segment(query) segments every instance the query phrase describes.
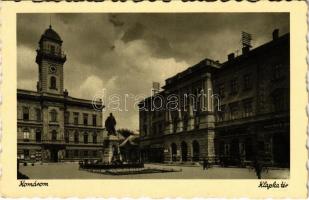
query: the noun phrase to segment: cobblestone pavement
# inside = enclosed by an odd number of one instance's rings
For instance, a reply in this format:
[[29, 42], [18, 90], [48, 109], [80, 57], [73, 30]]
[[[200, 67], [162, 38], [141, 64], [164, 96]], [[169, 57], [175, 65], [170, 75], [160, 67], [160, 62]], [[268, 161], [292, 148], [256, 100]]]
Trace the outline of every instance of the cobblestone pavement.
[[[38, 164], [34, 166], [29, 165], [25, 166], [20, 165], [20, 172], [28, 176], [32, 179], [144, 179], [142, 178], [149, 179], [255, 179], [257, 178], [253, 169], [243, 168], [224, 168], [215, 166], [204, 171], [201, 166], [171, 166], [156, 164], [145, 164], [145, 168], [170, 169], [172, 168], [181, 172], [175, 172], [157, 173], [145, 174], [123, 175], [119, 176], [96, 173], [80, 170], [77, 163], [45, 163], [43, 164]], [[282, 179], [289, 178], [289, 169], [271, 169], [267, 172], [263, 171], [262, 176], [263, 179], [268, 179], [272, 178], [275, 179], [279, 178]]]

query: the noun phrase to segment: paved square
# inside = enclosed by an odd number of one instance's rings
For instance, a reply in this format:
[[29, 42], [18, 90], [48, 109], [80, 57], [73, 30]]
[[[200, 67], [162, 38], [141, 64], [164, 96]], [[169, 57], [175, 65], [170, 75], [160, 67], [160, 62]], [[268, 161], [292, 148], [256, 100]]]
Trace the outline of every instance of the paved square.
[[[79, 170], [79, 165], [76, 163], [45, 163], [41, 165], [40, 164], [33, 166], [30, 165], [26, 166], [20, 166], [20, 172], [26, 175], [32, 179], [257, 179], [254, 169], [242, 168], [223, 168], [215, 166], [204, 171], [201, 166], [169, 166], [161, 164], [145, 164], [145, 168], [169, 169], [171, 168], [182, 171], [178, 172], [154, 173], [149, 174], [145, 174], [115, 175], [109, 175], [97, 173], [94, 173], [82, 170]], [[266, 172], [262, 172], [262, 179], [284, 179], [289, 178], [289, 169], [271, 169]]]

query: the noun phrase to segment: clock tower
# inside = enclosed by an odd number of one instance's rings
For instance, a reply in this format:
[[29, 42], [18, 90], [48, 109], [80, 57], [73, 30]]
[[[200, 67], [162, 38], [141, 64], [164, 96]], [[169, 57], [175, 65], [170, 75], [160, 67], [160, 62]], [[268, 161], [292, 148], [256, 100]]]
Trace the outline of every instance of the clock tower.
[[66, 56], [62, 50], [62, 42], [63, 42], [57, 32], [54, 31], [50, 25], [49, 28], [45, 30], [39, 42], [39, 46], [37, 50], [36, 63], [38, 64], [39, 72], [39, 78], [37, 84], [37, 91], [41, 93], [49, 93], [63, 95], [63, 65], [66, 60]]

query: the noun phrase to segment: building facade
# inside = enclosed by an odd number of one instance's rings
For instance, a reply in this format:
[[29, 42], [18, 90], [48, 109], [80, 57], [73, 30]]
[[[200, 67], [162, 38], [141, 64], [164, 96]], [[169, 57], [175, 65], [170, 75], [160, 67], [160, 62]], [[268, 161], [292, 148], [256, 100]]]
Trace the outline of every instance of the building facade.
[[[245, 165], [257, 159], [273, 166], [275, 165], [288, 167], [290, 155], [290, 108], [289, 104], [290, 92], [290, 60], [289, 33], [279, 37], [279, 30], [274, 30], [272, 41], [251, 50], [247, 47], [243, 47], [241, 55], [237, 56], [230, 54], [227, 61], [223, 63], [206, 59], [168, 79], [162, 91], [140, 102], [140, 144], [142, 160], [153, 162], [192, 162], [207, 159], [211, 162], [227, 165]], [[175, 111], [165, 104], [170, 104], [171, 96], [176, 96], [179, 105]], [[156, 109], [162, 101], [163, 98], [163, 109]]]
[[50, 26], [43, 34], [39, 41], [39, 46], [37, 50], [36, 61], [38, 65], [38, 74], [37, 91], [21, 90], [17, 89], [17, 138], [18, 158], [25, 161], [46, 161], [50, 162], [79, 160], [84, 159], [100, 159], [103, 153], [103, 138], [102, 109], [94, 109], [94, 107], [99, 108], [103, 107], [102, 102], [80, 99], [69, 96], [68, 91], [64, 89], [63, 70], [66, 57], [62, 50], [62, 41], [59, 35]]

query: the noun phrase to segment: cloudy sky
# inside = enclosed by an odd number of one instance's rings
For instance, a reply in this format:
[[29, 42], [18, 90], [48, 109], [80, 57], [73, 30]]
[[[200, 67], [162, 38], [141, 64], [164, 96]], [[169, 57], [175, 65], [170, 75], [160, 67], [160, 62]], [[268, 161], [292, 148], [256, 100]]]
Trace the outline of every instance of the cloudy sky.
[[[253, 34], [253, 46], [256, 47], [270, 40], [272, 31], [276, 28], [280, 28], [280, 35], [289, 32], [289, 15], [284, 13], [245, 13], [239, 14], [219, 13], [197, 14], [186, 14], [17, 14], [17, 46], [18, 61], [17, 65], [18, 81], [18, 88], [36, 90], [36, 82], [38, 78], [38, 68], [35, 62], [36, 49], [41, 35], [49, 25], [51, 19], [53, 28], [61, 37], [63, 41], [63, 49], [67, 55], [67, 60], [64, 66], [64, 86], [69, 92], [70, 96], [90, 99], [104, 89], [107, 96], [114, 94], [120, 95], [121, 101], [120, 111], [114, 112], [117, 122], [117, 128], [128, 128], [134, 130], [138, 130], [138, 112], [133, 106], [134, 102], [131, 95], [147, 96], [151, 94], [152, 81], [158, 81], [163, 87], [165, 79], [181, 71], [205, 58], [208, 58], [225, 62], [228, 53], [235, 52], [240, 49], [240, 35], [242, 30]], [[103, 114], [105, 119], [109, 112], [108, 110]], [[131, 96], [124, 97], [124, 93]]]

